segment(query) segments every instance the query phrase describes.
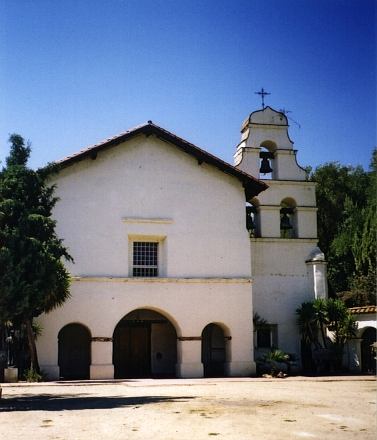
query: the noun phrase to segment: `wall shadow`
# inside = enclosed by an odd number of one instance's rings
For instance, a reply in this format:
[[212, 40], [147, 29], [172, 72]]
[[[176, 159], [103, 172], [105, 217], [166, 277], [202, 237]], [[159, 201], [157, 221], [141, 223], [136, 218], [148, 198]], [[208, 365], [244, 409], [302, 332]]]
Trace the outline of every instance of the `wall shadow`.
[[23, 395], [15, 397], [3, 397], [0, 401], [0, 413], [4, 412], [25, 411], [57, 411], [95, 409], [108, 409], [132, 406], [141, 406], [149, 404], [172, 402], [186, 402], [196, 397], [188, 396], [175, 397], [165, 396], [149, 396], [133, 397], [113, 396], [97, 397], [85, 395], [75, 395], [42, 394], [38, 395]]

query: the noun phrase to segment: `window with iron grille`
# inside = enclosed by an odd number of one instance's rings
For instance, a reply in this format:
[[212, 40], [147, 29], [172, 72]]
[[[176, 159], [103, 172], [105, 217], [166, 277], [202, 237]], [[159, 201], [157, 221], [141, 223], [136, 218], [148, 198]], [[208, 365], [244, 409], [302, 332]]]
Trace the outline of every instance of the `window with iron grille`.
[[133, 277], [158, 277], [158, 242], [151, 242], [133, 241]]

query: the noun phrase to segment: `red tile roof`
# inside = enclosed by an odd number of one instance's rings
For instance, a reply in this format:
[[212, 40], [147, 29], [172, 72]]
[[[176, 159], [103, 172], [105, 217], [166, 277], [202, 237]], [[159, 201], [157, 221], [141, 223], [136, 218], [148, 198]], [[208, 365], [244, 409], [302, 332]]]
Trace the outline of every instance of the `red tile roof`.
[[349, 308], [349, 311], [353, 314], [361, 314], [372, 313], [376, 313], [377, 311], [377, 306], [371, 305], [367, 305], [369, 306], [365, 306], [355, 307]]
[[214, 166], [226, 173], [232, 175], [240, 180], [244, 185], [247, 201], [269, 187], [268, 185], [254, 177], [244, 172], [202, 149], [168, 131], [152, 123], [152, 121], [148, 121], [147, 123], [134, 127], [120, 134], [88, 147], [57, 162], [63, 168], [88, 157], [95, 158], [98, 152], [118, 145], [137, 135], [142, 134], [149, 136], [153, 134], [159, 138], [171, 143], [185, 152], [195, 157], [199, 163], [205, 162]]

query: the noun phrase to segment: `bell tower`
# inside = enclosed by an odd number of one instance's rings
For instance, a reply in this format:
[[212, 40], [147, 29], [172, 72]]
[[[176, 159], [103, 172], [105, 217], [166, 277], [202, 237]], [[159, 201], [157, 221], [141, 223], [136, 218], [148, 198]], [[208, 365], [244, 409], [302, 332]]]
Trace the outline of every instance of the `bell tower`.
[[285, 114], [274, 110], [268, 106], [263, 109], [252, 113], [243, 123], [241, 129], [241, 141], [237, 148], [234, 158], [235, 165], [242, 170], [256, 177], [263, 179], [267, 174], [271, 173], [271, 178], [275, 180], [306, 180], [306, 172], [297, 164], [296, 157], [297, 151], [293, 149], [293, 143], [289, 137], [288, 130], [288, 121]]
[[267, 106], [261, 110], [253, 112], [243, 123], [241, 129], [241, 141], [237, 147], [234, 157], [235, 166], [245, 172], [265, 181], [268, 185], [269, 189], [260, 194], [259, 198], [250, 201], [253, 208], [255, 223], [259, 225], [259, 230], [253, 231], [252, 235], [257, 238], [292, 239], [317, 239], [315, 183], [307, 181], [306, 171], [298, 165], [296, 158], [297, 150], [293, 150], [293, 143], [289, 136], [288, 129], [289, 125], [286, 115]]
[[[298, 165], [296, 158], [297, 153], [289, 136], [289, 124], [285, 114], [268, 106], [251, 113], [243, 123], [241, 129], [241, 140], [236, 149], [233, 162], [237, 168], [264, 181], [270, 187], [249, 201], [246, 208], [246, 224], [249, 231], [252, 260], [253, 288], [253, 310], [271, 325], [271, 341], [278, 341], [278, 347], [289, 353], [300, 355], [300, 338], [296, 325], [295, 310], [304, 302], [327, 296], [326, 262], [322, 253], [317, 247], [317, 231], [315, 183], [307, 180], [306, 171]], [[256, 342], [255, 352], [257, 356], [263, 354], [263, 347], [259, 347]]]

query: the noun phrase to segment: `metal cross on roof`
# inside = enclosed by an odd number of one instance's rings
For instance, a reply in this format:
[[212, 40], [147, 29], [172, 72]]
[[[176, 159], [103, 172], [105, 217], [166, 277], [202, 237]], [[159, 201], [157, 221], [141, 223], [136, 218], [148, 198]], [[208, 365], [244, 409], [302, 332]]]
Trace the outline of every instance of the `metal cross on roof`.
[[262, 109], [266, 108], [265, 107], [264, 98], [264, 96], [272, 94], [263, 90], [265, 89], [263, 88], [262, 87], [261, 91], [257, 92], [254, 93], [257, 94], [261, 96], [262, 102]]

